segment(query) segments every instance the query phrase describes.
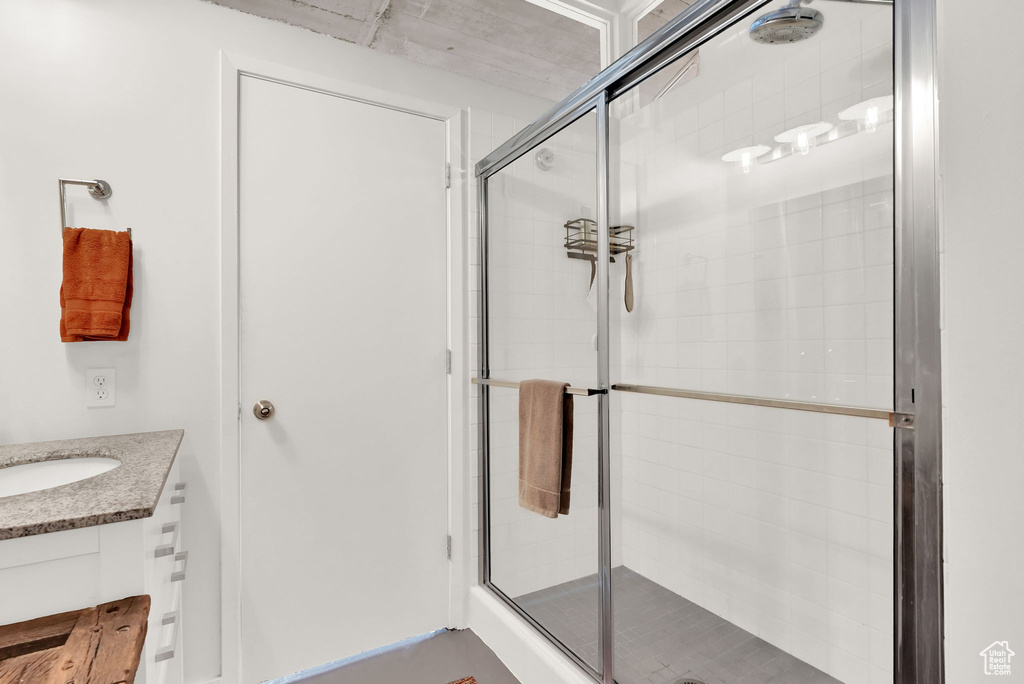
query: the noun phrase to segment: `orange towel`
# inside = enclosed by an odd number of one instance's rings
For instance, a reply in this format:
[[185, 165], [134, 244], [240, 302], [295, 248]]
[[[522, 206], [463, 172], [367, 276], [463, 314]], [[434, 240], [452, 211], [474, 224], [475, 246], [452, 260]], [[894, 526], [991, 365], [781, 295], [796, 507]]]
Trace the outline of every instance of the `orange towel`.
[[63, 343], [90, 340], [127, 340], [130, 327], [130, 308], [133, 294], [132, 263], [132, 245], [128, 232], [120, 232], [79, 228], [67, 228], [63, 235], [63, 280], [60, 292], [61, 315], [60, 333]]

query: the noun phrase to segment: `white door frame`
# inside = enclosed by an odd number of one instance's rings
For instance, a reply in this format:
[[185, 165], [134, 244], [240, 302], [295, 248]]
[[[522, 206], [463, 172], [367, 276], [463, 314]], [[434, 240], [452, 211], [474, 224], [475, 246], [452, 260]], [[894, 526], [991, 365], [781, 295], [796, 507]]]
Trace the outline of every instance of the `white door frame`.
[[[465, 290], [468, 276], [468, 242], [466, 232], [468, 205], [465, 192], [466, 162], [463, 155], [468, 128], [467, 111], [251, 57], [221, 52], [221, 432], [221, 678], [224, 684], [239, 683], [241, 649], [240, 630], [240, 417], [244, 414], [240, 396], [238, 148], [239, 81], [245, 75], [422, 116], [443, 122], [446, 126], [447, 161], [451, 169], [451, 183], [448, 191], [447, 216], [448, 263], [447, 268], [447, 338], [452, 357], [448, 391], [448, 529], [453, 541], [449, 575], [449, 627], [462, 626], [465, 621], [462, 594], [467, 581], [468, 524], [470, 503], [466, 496], [470, 474], [464, 454], [467, 441], [468, 370]], [[440, 168], [438, 180], [442, 184], [444, 169]]]
[[600, 57], [600, 68], [603, 69], [620, 57], [625, 51], [622, 46], [619, 33], [620, 15], [588, 0], [526, 0], [532, 4], [542, 7], [585, 25], [595, 28], [599, 31]]

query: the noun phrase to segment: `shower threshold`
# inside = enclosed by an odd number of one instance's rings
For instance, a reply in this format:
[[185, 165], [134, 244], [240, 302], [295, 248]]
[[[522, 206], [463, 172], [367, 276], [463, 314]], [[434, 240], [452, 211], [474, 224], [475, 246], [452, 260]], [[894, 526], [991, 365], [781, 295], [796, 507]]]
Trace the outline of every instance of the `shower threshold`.
[[[624, 566], [613, 568], [615, 632], [615, 679], [620, 684], [668, 684], [693, 679], [710, 684], [842, 684], [837, 679]], [[598, 588], [596, 574], [517, 597], [514, 601], [587, 663], [598, 663], [597, 604]]]

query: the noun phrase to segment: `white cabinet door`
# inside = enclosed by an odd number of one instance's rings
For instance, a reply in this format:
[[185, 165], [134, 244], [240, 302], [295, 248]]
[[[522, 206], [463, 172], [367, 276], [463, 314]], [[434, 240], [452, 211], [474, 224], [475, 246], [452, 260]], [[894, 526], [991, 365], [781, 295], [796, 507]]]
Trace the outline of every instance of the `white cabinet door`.
[[[242, 76], [239, 117], [241, 381], [241, 671], [244, 684], [279, 676], [447, 626], [446, 496], [446, 195], [444, 184], [446, 134], [444, 122], [296, 87]], [[251, 406], [260, 399], [274, 403], [277, 412], [266, 421], [255, 419]]]

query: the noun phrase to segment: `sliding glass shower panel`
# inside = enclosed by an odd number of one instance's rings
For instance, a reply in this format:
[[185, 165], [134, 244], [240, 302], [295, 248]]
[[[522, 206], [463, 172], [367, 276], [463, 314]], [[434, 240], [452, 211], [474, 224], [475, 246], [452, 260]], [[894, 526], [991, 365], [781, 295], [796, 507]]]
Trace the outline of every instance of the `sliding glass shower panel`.
[[[591, 112], [487, 179], [488, 310], [490, 378], [497, 382], [538, 378], [561, 381], [580, 388], [596, 387], [596, 294], [592, 288], [596, 254], [591, 245], [596, 208], [596, 116]], [[552, 519], [519, 506], [519, 393], [516, 388], [489, 387], [490, 476], [490, 580], [493, 585], [588, 666], [598, 671], [598, 620], [597, 397], [574, 396], [574, 433], [569, 514]]]
[[642, 109], [632, 91], [613, 101], [613, 155], [622, 183], [613, 186], [613, 222], [637, 224], [634, 256], [636, 313], [623, 331], [623, 353], [641, 372], [631, 382], [831, 403], [888, 406], [892, 403], [891, 367], [881, 362], [891, 352], [892, 326], [893, 164], [891, 7], [877, 5], [822, 3], [828, 21], [817, 36], [794, 44], [763, 45], [748, 38], [749, 19], [699, 48], [699, 72]]
[[[622, 423], [612, 463], [621, 469], [614, 512], [618, 561], [613, 571], [616, 680], [623, 684], [670, 682], [686, 676], [717, 682], [891, 682], [893, 653], [893, 432], [886, 419], [893, 403], [893, 187], [892, 8], [884, 5], [814, 2], [825, 19], [818, 33], [797, 42], [757, 42], [749, 34], [755, 17], [786, 4], [773, 1], [674, 63], [682, 77], [653, 95], [641, 85], [612, 101], [612, 224], [635, 226], [631, 264], [613, 265], [613, 336], [620, 356], [613, 364], [612, 411]], [[723, 395], [808, 404], [807, 410], [726, 403]], [[878, 410], [869, 417], [827, 414], [819, 411], [852, 406]], [[703, 399], [645, 393], [657, 388], [705, 393]]]

